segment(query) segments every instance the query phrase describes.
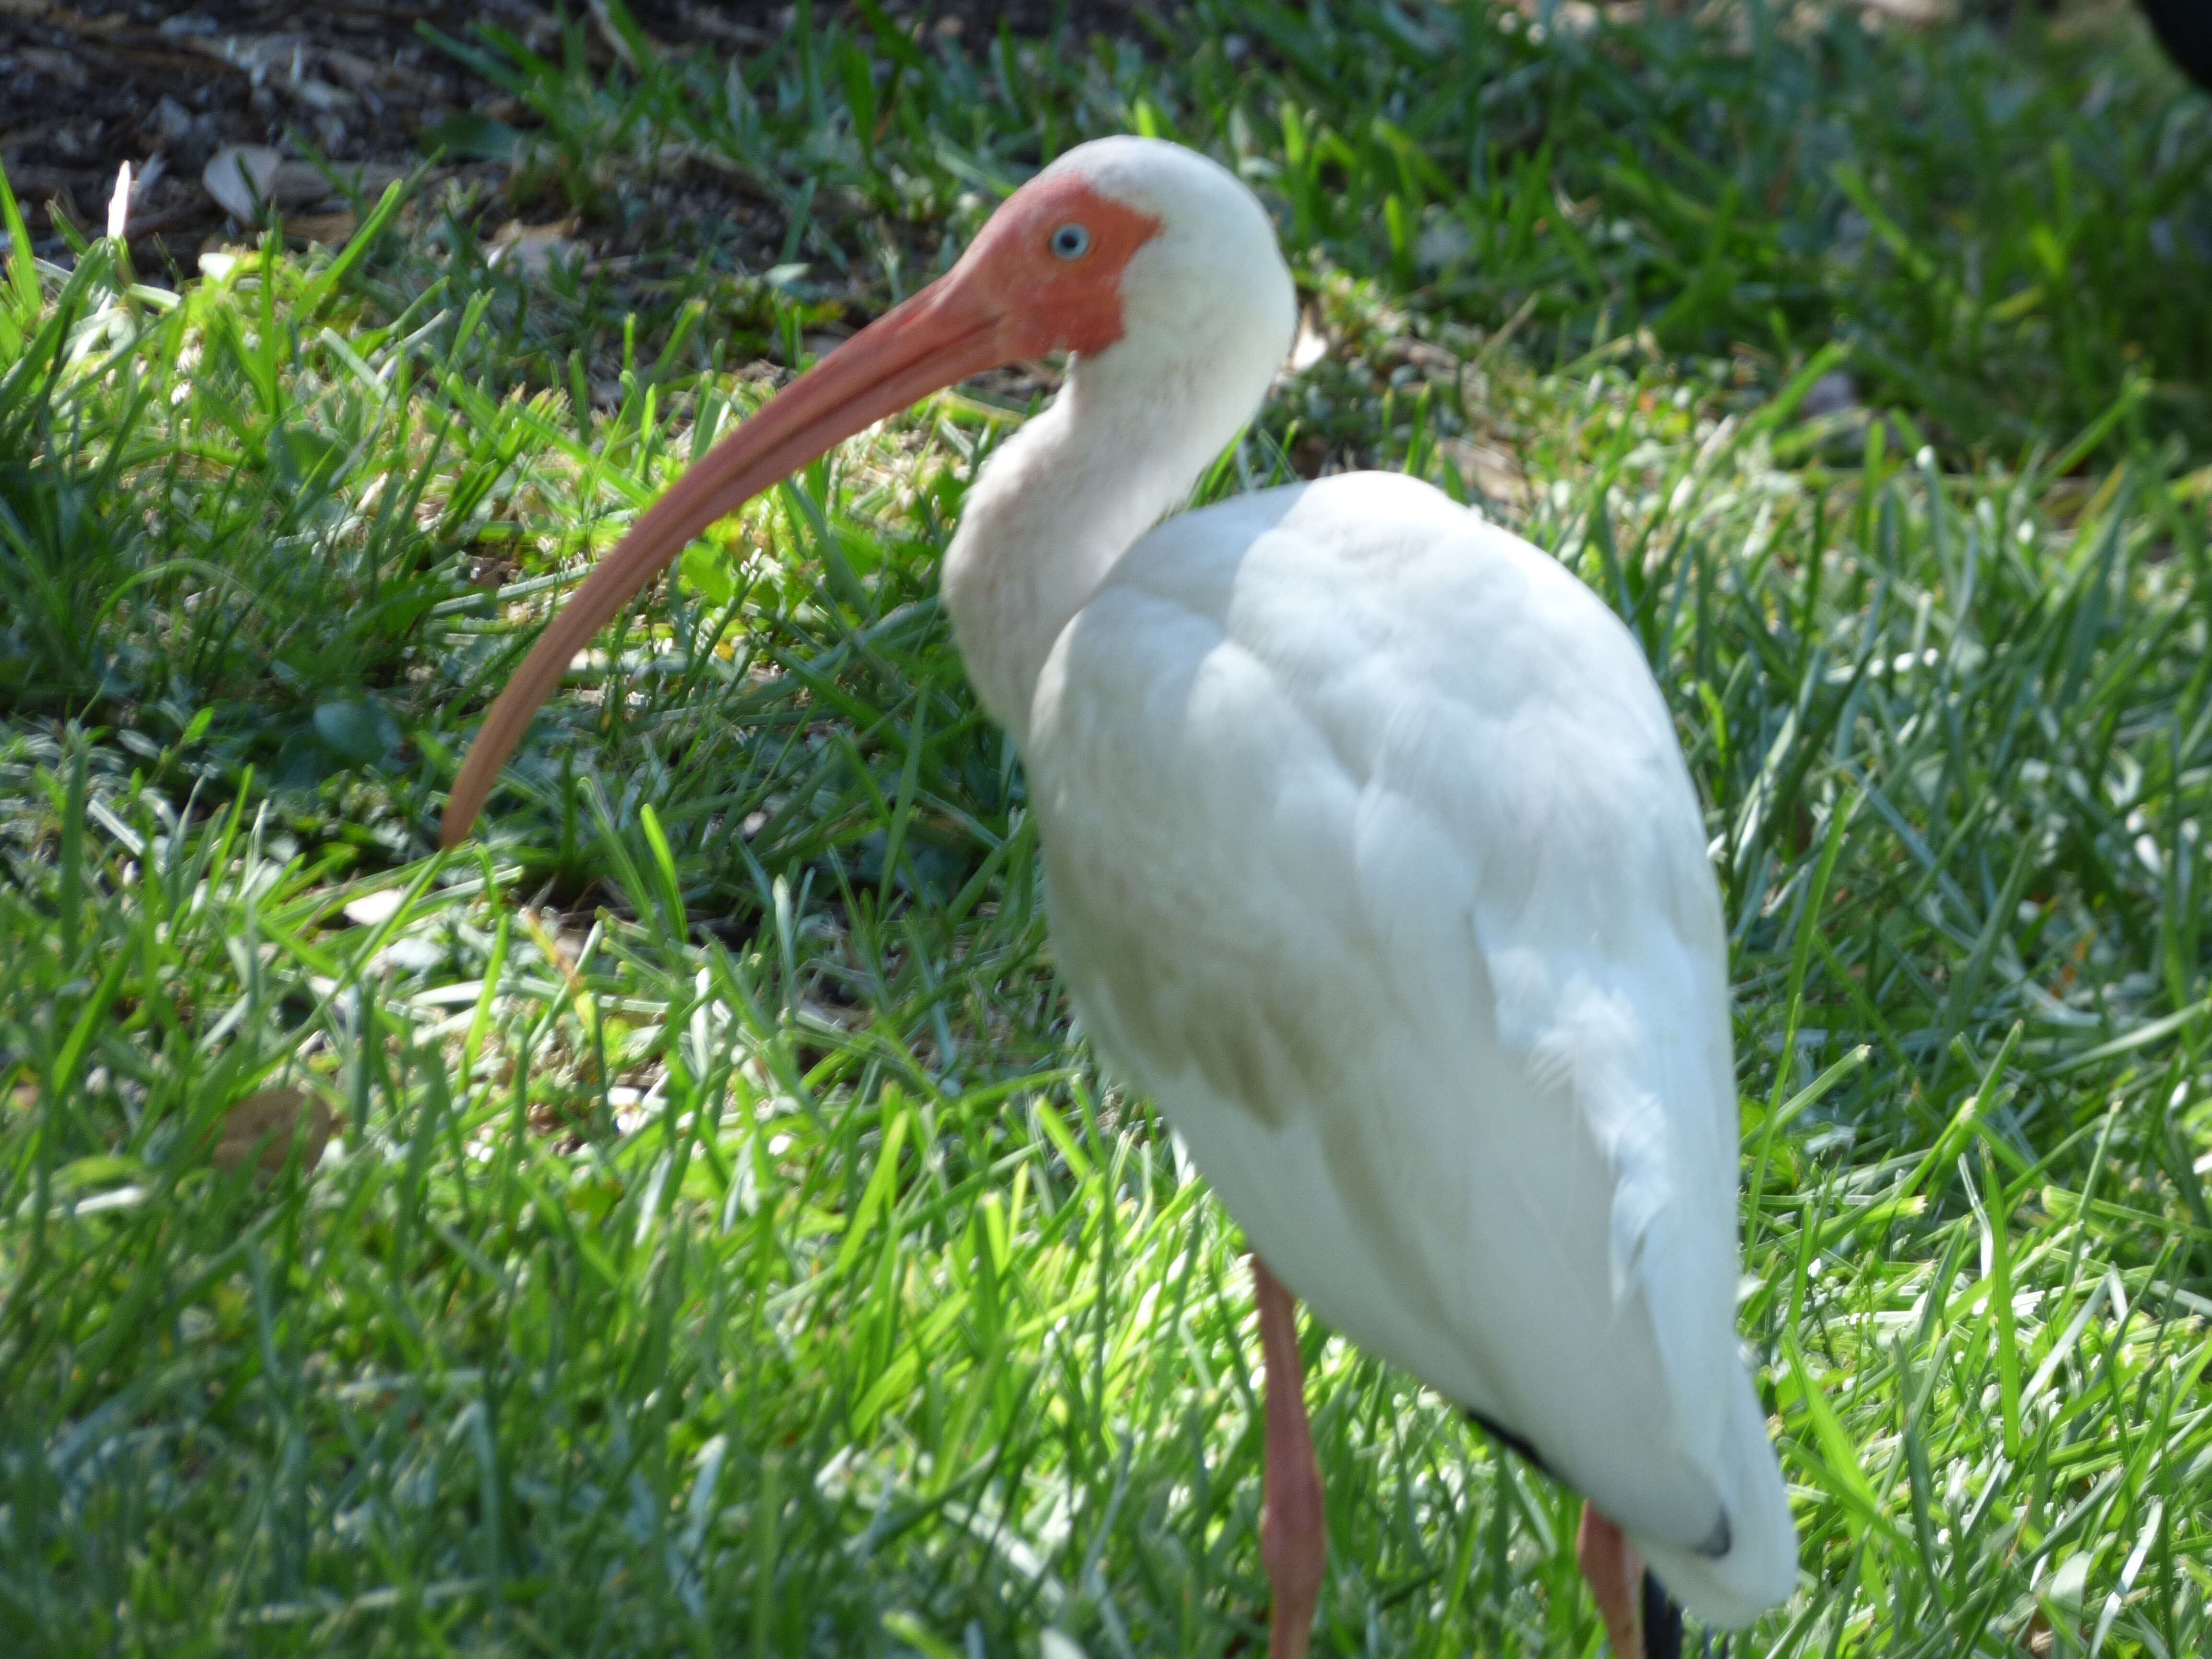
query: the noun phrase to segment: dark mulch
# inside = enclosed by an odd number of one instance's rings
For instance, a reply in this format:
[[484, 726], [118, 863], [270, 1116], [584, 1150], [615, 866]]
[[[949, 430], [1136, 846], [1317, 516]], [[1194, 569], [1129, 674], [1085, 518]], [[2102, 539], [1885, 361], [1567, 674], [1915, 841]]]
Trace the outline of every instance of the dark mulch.
[[[205, 162], [223, 144], [311, 146], [334, 161], [401, 167], [419, 159], [421, 134], [465, 109], [513, 119], [520, 112], [422, 34], [423, 25], [465, 39], [479, 19], [496, 24], [542, 48], [556, 43], [562, 11], [533, 0], [200, 0], [180, 5], [147, 0], [0, 0], [0, 162], [27, 210], [40, 252], [59, 252], [63, 218], [87, 234], [102, 228], [120, 164], [129, 161], [141, 182], [133, 197], [130, 237], [142, 264], [182, 263], [226, 222], [200, 182]], [[1154, 0], [957, 0], [922, 5], [893, 3], [884, 9], [902, 22], [920, 14], [939, 33], [980, 37], [1005, 26], [1021, 34], [1143, 35], [1136, 14], [1158, 9]], [[734, 0], [632, 0], [631, 9], [648, 34], [672, 45], [709, 43], [740, 52], [768, 44], [792, 22], [793, 7]], [[587, 50], [609, 52], [601, 30], [586, 31]]]
[[85, 231], [103, 226], [119, 165], [128, 161], [143, 181], [135, 196], [130, 228], [134, 246], [156, 240], [181, 252], [221, 227], [223, 216], [201, 185], [202, 167], [220, 146], [237, 143], [281, 144], [295, 134], [335, 160], [404, 165], [414, 161], [421, 131], [464, 108], [490, 104], [495, 92], [417, 33], [418, 22], [462, 33], [480, 15], [526, 27], [538, 14], [521, 0], [394, 3], [392, 0], [200, 0], [186, 7], [132, 0], [81, 0], [74, 6], [42, 5], [39, 0], [0, 0], [0, 158], [20, 198], [46, 211], [31, 216], [33, 235], [58, 231], [58, 214]]

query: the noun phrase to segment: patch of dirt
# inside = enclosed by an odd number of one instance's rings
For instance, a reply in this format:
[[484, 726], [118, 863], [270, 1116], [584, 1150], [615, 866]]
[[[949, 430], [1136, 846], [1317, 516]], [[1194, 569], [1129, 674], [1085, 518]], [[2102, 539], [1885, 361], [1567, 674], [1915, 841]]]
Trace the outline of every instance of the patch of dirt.
[[[500, 26], [538, 49], [557, 48], [562, 13], [536, 0], [193, 0], [184, 4], [144, 0], [0, 0], [0, 155], [41, 254], [64, 252], [63, 220], [87, 236], [103, 228], [121, 164], [135, 171], [128, 236], [141, 263], [186, 264], [203, 241], [224, 229], [227, 216], [202, 185], [202, 169], [224, 145], [256, 144], [283, 149], [294, 137], [355, 173], [382, 178], [419, 160], [422, 132], [465, 110], [527, 125], [519, 108], [422, 34], [424, 25], [465, 40], [478, 20]], [[1139, 15], [1159, 13], [1164, 0], [954, 0], [920, 5], [892, 0], [883, 10], [902, 27], [982, 42], [1003, 25], [1020, 35], [1101, 34], [1158, 45]], [[769, 46], [793, 23], [795, 7], [731, 0], [632, 0], [631, 11], [650, 37], [674, 46], [704, 45], [743, 52]], [[611, 35], [581, 0], [570, 11], [587, 21], [586, 49], [604, 62], [612, 58]], [[824, 0], [817, 16], [854, 9]], [[342, 231], [343, 215], [325, 214], [323, 222]]]
[[238, 143], [281, 145], [294, 132], [335, 161], [405, 166], [415, 160], [420, 131], [463, 108], [491, 103], [493, 90], [416, 33], [418, 21], [459, 33], [476, 18], [535, 8], [438, 0], [321, 0], [305, 7], [283, 0], [203, 0], [185, 7], [136, 0], [79, 0], [70, 5], [0, 1], [0, 159], [20, 199], [46, 210], [30, 216], [42, 253], [58, 250], [61, 217], [88, 234], [104, 227], [119, 166], [129, 161], [137, 177], [129, 226], [134, 248], [157, 240], [180, 254], [221, 226], [225, 216], [202, 185], [201, 171], [220, 147]]

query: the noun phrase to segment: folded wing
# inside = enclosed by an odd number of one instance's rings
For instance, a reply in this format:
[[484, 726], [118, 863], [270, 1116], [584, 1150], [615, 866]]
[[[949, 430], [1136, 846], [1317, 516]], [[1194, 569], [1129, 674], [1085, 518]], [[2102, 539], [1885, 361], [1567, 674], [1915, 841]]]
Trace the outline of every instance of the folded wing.
[[1789, 1593], [1796, 1557], [1784, 1498], [1735, 1340], [1735, 1121], [1721, 915], [1696, 802], [1665, 708], [1632, 637], [1589, 591], [1547, 557], [1413, 481], [1370, 473], [1255, 495], [1172, 520], [1133, 548], [1060, 639], [1039, 685], [1027, 750], [1062, 965], [1101, 1052], [1161, 1103], [1222, 1199], [1275, 1271], [1334, 1326], [1516, 1435], [1631, 1531], [1693, 1611], [1736, 1622]]

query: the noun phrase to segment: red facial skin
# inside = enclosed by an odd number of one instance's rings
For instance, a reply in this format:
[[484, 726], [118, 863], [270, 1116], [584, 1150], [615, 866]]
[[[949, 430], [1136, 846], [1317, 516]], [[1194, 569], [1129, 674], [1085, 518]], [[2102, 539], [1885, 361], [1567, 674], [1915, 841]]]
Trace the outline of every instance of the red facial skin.
[[[1011, 198], [988, 222], [942, 286], [960, 282], [971, 269], [1015, 328], [1025, 357], [1057, 350], [1097, 352], [1118, 341], [1124, 331], [1120, 285], [1130, 258], [1159, 230], [1159, 221], [1096, 192], [1077, 175], [1039, 180]], [[1054, 254], [1050, 240], [1059, 227], [1071, 223], [1083, 225], [1091, 234], [1091, 247], [1080, 259], [1066, 260]]]
[[[704, 528], [858, 431], [935, 392], [987, 369], [1057, 351], [1099, 352], [1122, 337], [1121, 282], [1131, 256], [1159, 229], [1158, 221], [1103, 196], [1073, 173], [1033, 180], [1000, 207], [951, 271], [880, 318], [786, 389], [704, 456], [641, 518], [557, 613], [489, 711], [451, 792], [440, 839], [449, 848], [465, 837], [527, 723], [593, 635]], [[1073, 259], [1054, 252], [1054, 233], [1073, 223], [1089, 232], [1088, 249]]]

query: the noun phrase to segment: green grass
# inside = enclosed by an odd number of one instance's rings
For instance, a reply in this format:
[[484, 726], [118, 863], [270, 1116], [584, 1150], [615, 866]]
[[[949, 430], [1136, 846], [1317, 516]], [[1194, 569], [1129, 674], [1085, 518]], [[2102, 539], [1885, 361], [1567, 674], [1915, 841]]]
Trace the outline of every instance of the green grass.
[[[1054, 981], [1019, 768], [975, 708], [933, 597], [936, 561], [976, 459], [1020, 417], [1024, 393], [953, 394], [843, 451], [699, 546], [534, 729], [477, 848], [428, 857], [440, 797], [487, 699], [580, 565], [785, 366], [929, 276], [1027, 167], [1092, 132], [1155, 129], [1233, 159], [1274, 206], [1332, 356], [1285, 386], [1204, 494], [1355, 459], [1435, 476], [1554, 550], [1628, 617], [1661, 671], [1710, 814], [1733, 926], [1746, 1158], [1747, 1333], [1798, 1505], [1805, 1579], [1739, 1655], [2191, 1655], [2211, 1649], [2212, 969], [2201, 933], [2212, 757], [2212, 118], [2116, 13], [1918, 36], [1650, 18], [1583, 38], [1447, 9], [1203, 0], [1173, 41], [922, 46], [811, 18], [742, 63], [626, 42], [639, 67], [597, 69], [586, 28], [542, 62], [495, 32], [465, 46], [528, 111], [506, 202], [422, 184], [338, 257], [264, 245], [178, 285], [136, 285], [97, 243], [63, 270], [13, 259], [0, 309], [0, 1629], [11, 1652], [556, 1654], [1230, 1654], [1261, 1640], [1256, 1346], [1237, 1239], [1149, 1108], [1099, 1076]], [[1334, 1540], [1322, 1652], [1593, 1655], [1601, 1638], [1571, 1565], [1572, 1498], [1492, 1453], [1435, 1399], [1310, 1327], [1307, 1356]], [[207, 1146], [235, 1104], [279, 1085], [309, 1090], [343, 1119], [319, 1167], [226, 1174]], [[479, 223], [577, 212], [611, 259], [530, 274], [491, 260]]]

